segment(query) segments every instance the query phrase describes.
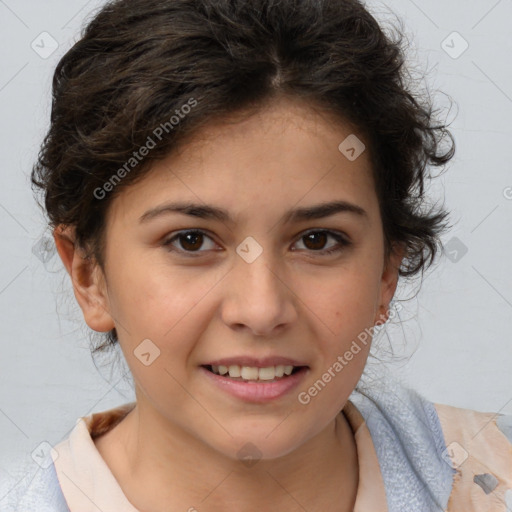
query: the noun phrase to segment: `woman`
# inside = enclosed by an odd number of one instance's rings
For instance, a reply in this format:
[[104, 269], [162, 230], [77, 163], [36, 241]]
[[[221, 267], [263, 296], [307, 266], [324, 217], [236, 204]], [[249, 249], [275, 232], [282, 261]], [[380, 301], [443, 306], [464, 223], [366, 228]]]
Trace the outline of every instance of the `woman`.
[[427, 208], [423, 186], [430, 166], [444, 165], [453, 155], [451, 134], [433, 117], [431, 106], [410, 93], [404, 80], [401, 42], [390, 39], [359, 1], [123, 0], [107, 3], [55, 69], [51, 125], [32, 175], [33, 183], [41, 191], [59, 255], [72, 280], [75, 295], [90, 329], [107, 333], [103, 349], [119, 344], [134, 378], [136, 402], [80, 419], [70, 436], [54, 447], [48, 465], [19, 493], [19, 511], [43, 506], [53, 511], [271, 510], [401, 511], [450, 510], [508, 510], [512, 485], [511, 418], [431, 403], [410, 390], [386, 382], [360, 383], [376, 328], [394, 314], [392, 301], [399, 279], [415, 276], [433, 263], [448, 213]]

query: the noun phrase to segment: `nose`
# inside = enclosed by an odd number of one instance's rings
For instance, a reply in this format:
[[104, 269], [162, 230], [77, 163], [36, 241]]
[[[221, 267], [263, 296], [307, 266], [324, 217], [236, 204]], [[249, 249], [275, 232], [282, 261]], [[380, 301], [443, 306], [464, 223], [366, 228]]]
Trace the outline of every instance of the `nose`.
[[298, 317], [296, 308], [297, 298], [286, 279], [286, 274], [278, 264], [264, 252], [254, 261], [250, 263], [238, 256], [234, 267], [225, 280], [225, 294], [221, 309], [221, 316], [224, 323], [232, 329], [239, 331], [247, 330], [251, 334], [257, 336], [271, 336], [280, 332], [295, 321]]

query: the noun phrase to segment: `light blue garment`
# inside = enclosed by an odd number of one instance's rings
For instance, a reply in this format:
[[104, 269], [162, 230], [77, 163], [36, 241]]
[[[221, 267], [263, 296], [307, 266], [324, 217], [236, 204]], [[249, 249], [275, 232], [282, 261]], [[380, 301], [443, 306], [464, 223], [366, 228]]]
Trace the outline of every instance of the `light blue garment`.
[[[377, 385], [367, 386], [360, 383], [349, 398], [361, 413], [366, 422], [371, 435], [381, 469], [387, 497], [389, 512], [439, 512], [445, 510], [452, 488], [454, 470], [443, 457], [446, 446], [438, 416], [433, 404], [414, 391], [389, 378], [379, 380]], [[26, 478], [3, 499], [3, 495], [8, 491], [0, 487], [0, 512], [69, 512], [52, 463], [47, 469], [40, 468], [31, 476]], [[501, 416], [498, 424], [507, 436], [512, 425], [512, 416]]]
[[386, 492], [389, 512], [436, 512], [445, 511], [452, 488], [455, 471], [443, 457], [446, 446], [440, 422], [434, 405], [416, 392], [388, 377], [387, 380], [379, 380], [379, 386], [358, 386], [351, 395], [350, 399], [362, 414], [370, 432], [380, 466]]
[[[0, 485], [0, 512], [70, 512], [64, 497], [56, 474], [55, 467], [53, 463], [45, 469], [38, 466], [36, 472], [32, 468], [21, 482], [12, 489], [4, 489], [4, 485]], [[2, 500], [1, 498], [7, 493], [7, 494]]]

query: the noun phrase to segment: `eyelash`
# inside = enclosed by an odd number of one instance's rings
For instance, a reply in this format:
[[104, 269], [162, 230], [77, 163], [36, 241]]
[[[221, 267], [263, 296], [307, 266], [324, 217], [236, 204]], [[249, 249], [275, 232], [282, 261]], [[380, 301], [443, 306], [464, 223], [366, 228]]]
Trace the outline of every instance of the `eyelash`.
[[[322, 229], [313, 229], [302, 234], [297, 240], [300, 240], [308, 235], [322, 233], [334, 238], [339, 244], [327, 250], [309, 250], [307, 251], [326, 256], [341, 251], [352, 245], [352, 242], [348, 240], [345, 236], [333, 231]], [[187, 234], [199, 234], [205, 236], [213, 241], [213, 240], [205, 231], [198, 229], [191, 230], [185, 230], [177, 232], [176, 234], [162, 243], [163, 246], [166, 247], [169, 252], [177, 252], [185, 254], [189, 257], [198, 257], [203, 251], [189, 251], [175, 248], [171, 245], [174, 241]]]

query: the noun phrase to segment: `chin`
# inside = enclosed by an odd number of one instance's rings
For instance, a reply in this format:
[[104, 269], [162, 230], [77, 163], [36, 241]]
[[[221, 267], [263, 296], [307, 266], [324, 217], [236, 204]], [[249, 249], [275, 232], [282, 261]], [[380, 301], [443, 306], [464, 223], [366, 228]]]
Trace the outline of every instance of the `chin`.
[[255, 464], [258, 460], [274, 460], [285, 456], [291, 453], [305, 443], [303, 427], [294, 432], [289, 429], [277, 427], [278, 423], [273, 422], [272, 428], [248, 428], [240, 430], [238, 434], [231, 432], [234, 436], [229, 438], [216, 449], [233, 460], [238, 460], [250, 467]]

